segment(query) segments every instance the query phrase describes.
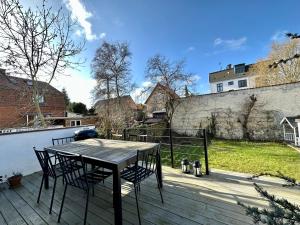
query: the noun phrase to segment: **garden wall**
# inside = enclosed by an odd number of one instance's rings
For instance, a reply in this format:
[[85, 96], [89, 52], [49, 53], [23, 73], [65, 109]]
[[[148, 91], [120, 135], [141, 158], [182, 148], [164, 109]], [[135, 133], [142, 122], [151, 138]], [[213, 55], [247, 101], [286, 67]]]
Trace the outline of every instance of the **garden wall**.
[[[280, 126], [281, 119], [285, 116], [296, 116], [300, 115], [300, 82], [294, 83], [260, 88], [256, 88], [219, 93], [195, 96], [181, 99], [179, 104], [176, 109], [173, 118], [173, 129], [186, 128], [208, 128], [210, 132], [214, 133], [216, 137], [228, 139], [240, 139], [248, 137], [254, 140], [282, 140], [283, 136], [282, 126]], [[250, 99], [256, 99], [256, 102]]]
[[69, 136], [73, 136], [75, 131], [88, 128], [94, 128], [94, 126], [80, 126], [80, 127], [49, 129], [31, 131], [15, 133], [0, 134], [0, 175], [10, 175], [14, 172], [21, 172], [25, 175], [41, 170], [40, 166], [36, 157], [33, 150], [34, 145], [38, 149], [42, 149], [45, 147], [52, 145], [52, 138], [56, 138]]

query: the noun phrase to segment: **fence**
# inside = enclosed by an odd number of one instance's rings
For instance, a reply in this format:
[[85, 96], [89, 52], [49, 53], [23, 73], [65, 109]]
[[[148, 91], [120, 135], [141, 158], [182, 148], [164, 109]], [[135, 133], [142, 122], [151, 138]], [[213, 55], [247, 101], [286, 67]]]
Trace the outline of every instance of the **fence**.
[[180, 166], [181, 160], [185, 158], [192, 162], [196, 160], [205, 161], [205, 171], [206, 175], [209, 175], [208, 151], [207, 146], [207, 135], [205, 129], [182, 129], [175, 132], [169, 128], [128, 128], [123, 131], [123, 134], [112, 134], [112, 138], [119, 139], [123, 138], [125, 140], [135, 141], [154, 142], [160, 142], [162, 146], [161, 152], [162, 156], [162, 160], [164, 164], [170, 164], [173, 168]]

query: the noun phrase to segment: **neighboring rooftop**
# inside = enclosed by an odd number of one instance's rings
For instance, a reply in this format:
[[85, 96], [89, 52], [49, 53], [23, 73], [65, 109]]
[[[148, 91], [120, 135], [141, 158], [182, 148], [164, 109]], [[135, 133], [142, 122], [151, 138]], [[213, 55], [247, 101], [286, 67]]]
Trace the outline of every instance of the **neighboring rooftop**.
[[116, 98], [112, 98], [108, 99], [99, 100], [95, 103], [95, 107], [100, 107], [104, 106], [109, 102], [111, 104], [116, 104], [119, 100], [121, 104], [125, 104], [127, 105], [129, 109], [136, 110], [138, 106], [135, 103], [130, 95], [124, 95], [126, 96], [121, 96], [118, 100], [117, 96]]
[[253, 65], [254, 64], [250, 64], [246, 65], [245, 63], [241, 63], [243, 64], [239, 64], [232, 66], [231, 64], [227, 65], [226, 69], [209, 73], [209, 81], [210, 83], [215, 82], [223, 81], [227, 80], [234, 79], [242, 77], [251, 76], [250, 69]]
[[155, 91], [165, 91], [163, 92], [167, 93], [174, 98], [180, 98], [173, 90], [166, 86], [161, 84], [161, 83], [158, 82], [155, 87], [154, 87], [152, 91], [146, 100], [144, 104], [147, 104], [148, 101], [151, 97]]
[[[17, 77], [6, 73], [5, 69], [1, 69], [0, 67], [0, 90], [12, 90], [10, 89], [17, 90], [24, 90], [24, 88], [31, 88], [32, 86], [33, 85], [31, 80], [27, 78]], [[41, 90], [46, 91], [44, 90], [53, 91], [61, 94], [61, 92], [46, 82], [41, 81], [37, 81], [37, 87]]]

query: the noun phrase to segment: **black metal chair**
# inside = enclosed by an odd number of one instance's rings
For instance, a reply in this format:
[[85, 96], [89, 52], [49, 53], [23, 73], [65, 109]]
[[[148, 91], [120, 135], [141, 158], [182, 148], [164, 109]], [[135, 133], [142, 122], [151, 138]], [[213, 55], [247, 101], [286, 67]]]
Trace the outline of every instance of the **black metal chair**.
[[89, 172], [86, 171], [86, 166], [83, 161], [82, 156], [78, 155], [70, 155], [59, 153], [57, 155], [61, 169], [62, 169], [65, 182], [66, 183], [58, 219], [58, 222], [60, 222], [61, 215], [64, 203], [66, 193], [68, 185], [84, 190], [87, 194], [86, 201], [86, 206], [84, 220], [84, 225], [86, 224], [87, 215], [90, 189], [91, 186], [94, 194], [94, 185], [102, 181], [108, 177], [111, 173], [107, 172], [103, 172], [99, 170], [93, 170]]
[[45, 150], [36, 150], [36, 148], [34, 146], [33, 149], [34, 150], [39, 162], [43, 172], [43, 175], [40, 187], [38, 196], [37, 203], [39, 203], [41, 194], [42, 187], [46, 176], [50, 177], [54, 179], [54, 183], [53, 188], [51, 201], [50, 205], [49, 214], [53, 213], [52, 212], [52, 209], [55, 192], [57, 180], [57, 178], [61, 177], [63, 175], [61, 171], [57, 168], [57, 166], [53, 164], [51, 160], [55, 155], [50, 156], [48, 152]]
[[[113, 172], [106, 171], [101, 167], [96, 167], [95, 165], [91, 164], [85, 164], [86, 168], [86, 171], [89, 173], [104, 175], [106, 178], [106, 176], [110, 176], [112, 173]], [[68, 143], [75, 141], [75, 136], [71, 136], [67, 137], [57, 138], [52, 138], [52, 142], [53, 146], [56, 145], [60, 145]], [[53, 163], [56, 165], [58, 164], [57, 160], [58, 160], [56, 155]], [[103, 182], [104, 184], [104, 180], [103, 178]], [[58, 167], [59, 169], [59, 166]], [[63, 181], [64, 183], [64, 180]]]
[[55, 145], [59, 145], [72, 142], [75, 141], [74, 136], [70, 136], [68, 137], [56, 138], [52, 138], [52, 144]]
[[162, 188], [160, 185], [158, 178], [157, 172], [157, 168], [156, 166], [159, 159], [160, 161], [159, 153], [160, 155], [160, 144], [158, 147], [149, 151], [137, 151], [137, 159], [134, 165], [128, 167], [124, 169], [121, 173], [121, 178], [134, 184], [135, 195], [137, 210], [138, 214], [139, 224], [141, 224], [140, 214], [139, 210], [138, 199], [137, 195], [140, 190], [140, 185], [142, 181], [154, 174], [155, 174], [162, 203], [164, 203], [162, 194], [161, 190]]

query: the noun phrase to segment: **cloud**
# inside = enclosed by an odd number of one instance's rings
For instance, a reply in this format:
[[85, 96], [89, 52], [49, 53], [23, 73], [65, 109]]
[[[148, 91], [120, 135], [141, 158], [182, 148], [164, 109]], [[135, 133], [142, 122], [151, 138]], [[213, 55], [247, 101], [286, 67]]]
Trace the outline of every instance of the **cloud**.
[[286, 38], [286, 33], [288, 33], [288, 31], [284, 30], [279, 30], [281, 31], [276, 31], [271, 37], [271, 41], [280, 42], [285, 40]]
[[71, 17], [73, 20], [77, 20], [80, 26], [82, 27], [83, 31], [78, 30], [77, 29], [76, 34], [80, 36], [84, 33], [87, 40], [90, 41], [95, 40], [98, 38], [97, 37], [92, 31], [92, 24], [87, 20], [93, 16], [91, 12], [87, 11], [87, 10], [84, 5], [79, 1], [81, 0], [64, 0], [66, 7], [71, 13]]
[[186, 51], [187, 52], [191, 52], [196, 50], [197, 49], [193, 46], [191, 46], [187, 48]]
[[119, 19], [121, 18], [114, 18], [112, 22], [113, 22], [114, 25], [120, 27], [124, 26], [124, 23]]
[[242, 49], [244, 48], [247, 41], [247, 39], [246, 37], [242, 37], [238, 39], [228, 39], [216, 38], [214, 41], [214, 47], [219, 47], [225, 50], [237, 50]]
[[101, 39], [105, 38], [106, 37], [106, 33], [104, 32], [100, 34], [99, 37]]
[[202, 77], [200, 75], [196, 74], [191, 77], [192, 82], [198, 82]]
[[93, 102], [93, 100], [91, 92], [95, 86], [96, 85], [96, 81], [88, 76], [84, 76], [81, 72], [76, 70], [69, 69], [65, 71], [66, 76], [60, 76], [53, 80], [54, 81], [50, 84], [52, 85], [56, 88], [61, 91], [63, 87], [64, 88], [65, 88], [72, 102], [81, 102], [87, 105], [88, 109], [92, 106]]

